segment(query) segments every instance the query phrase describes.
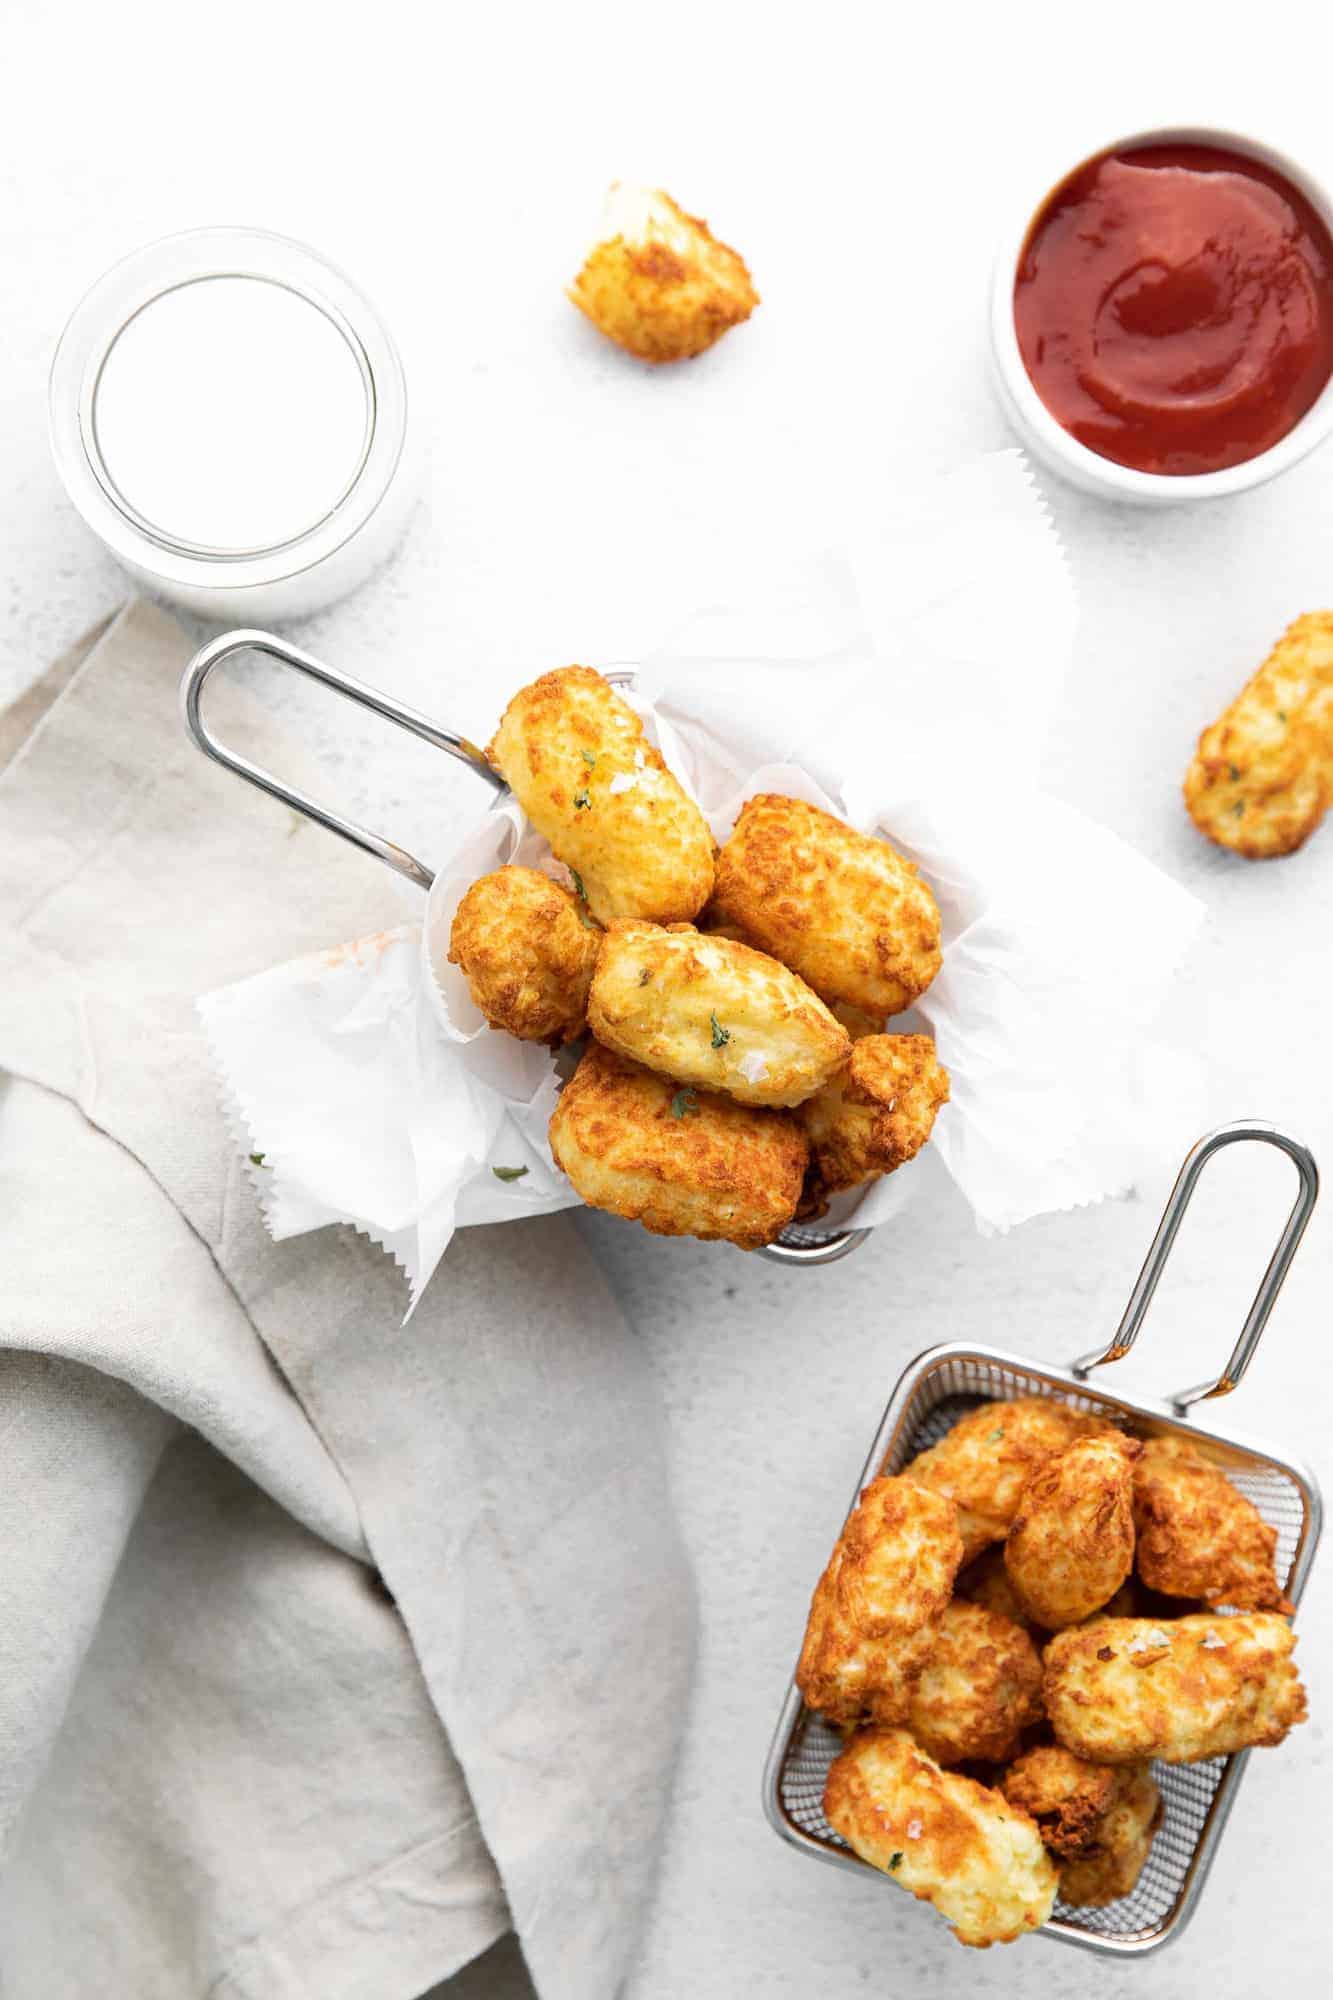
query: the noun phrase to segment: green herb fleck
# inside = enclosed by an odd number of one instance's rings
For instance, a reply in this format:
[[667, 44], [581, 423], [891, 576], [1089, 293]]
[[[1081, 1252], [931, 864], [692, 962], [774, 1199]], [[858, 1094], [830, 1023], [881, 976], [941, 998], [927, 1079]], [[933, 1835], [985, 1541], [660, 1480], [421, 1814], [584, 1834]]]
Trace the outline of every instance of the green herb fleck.
[[691, 1089], [680, 1089], [671, 1098], [670, 1111], [672, 1117], [679, 1120], [689, 1115], [697, 1114], [699, 1110], [698, 1099]]
[[889, 1867], [890, 1871], [896, 1871], [899, 1867], [903, 1858], [902, 1851], [896, 1851], [890, 1856]]
[[589, 808], [591, 803], [588, 791], [584, 789], [574, 795], [573, 804], [576, 811]]
[[530, 1169], [524, 1165], [519, 1167], [505, 1166], [492, 1167], [492, 1172], [495, 1177], [502, 1182], [508, 1183], [516, 1181], [526, 1175]]
[[249, 1160], [252, 1165], [258, 1168], [263, 1168], [266, 1164], [266, 1157], [264, 1153], [260, 1152], [252, 1152], [249, 1156]]
[[586, 890], [581, 875], [575, 870], [571, 868], [569, 871], [572, 878], [575, 891], [578, 897], [585, 902], [587, 901]]
[[988, 1442], [993, 1443], [997, 1443], [1003, 1441], [1004, 1433], [1002, 1428], [995, 1428], [989, 1435]]
[[1228, 770], [1230, 779], [1233, 783], [1239, 781], [1241, 774], [1239, 767], [1233, 763], [1228, 765]]
[[1231, 810], [1234, 816], [1239, 817], [1243, 816], [1245, 811], [1245, 801], [1238, 801], [1233, 804]]
[[719, 1049], [725, 1046], [730, 1040], [730, 1032], [721, 1026], [714, 1010], [710, 1013], [711, 1035], [711, 1041], [713, 1049]]
[[590, 770], [594, 769], [598, 761], [597, 754], [584, 749], [581, 753], [584, 761]]

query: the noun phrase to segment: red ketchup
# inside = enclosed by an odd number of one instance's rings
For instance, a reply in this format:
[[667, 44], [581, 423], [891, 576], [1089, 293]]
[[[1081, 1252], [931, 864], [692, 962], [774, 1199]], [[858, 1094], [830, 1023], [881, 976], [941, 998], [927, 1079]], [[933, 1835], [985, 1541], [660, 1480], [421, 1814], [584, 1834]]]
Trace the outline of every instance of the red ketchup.
[[1144, 472], [1172, 475], [1207, 474], [1250, 460], [1282, 439], [1313, 404], [1333, 372], [1333, 236], [1309, 201], [1283, 175], [1241, 154], [1211, 146], [1148, 145], [1102, 155], [1084, 164], [1053, 192], [1034, 219], [1020, 258], [1014, 293], [1015, 326], [1024, 365], [1043, 403], [1068, 434], [1099, 455]]

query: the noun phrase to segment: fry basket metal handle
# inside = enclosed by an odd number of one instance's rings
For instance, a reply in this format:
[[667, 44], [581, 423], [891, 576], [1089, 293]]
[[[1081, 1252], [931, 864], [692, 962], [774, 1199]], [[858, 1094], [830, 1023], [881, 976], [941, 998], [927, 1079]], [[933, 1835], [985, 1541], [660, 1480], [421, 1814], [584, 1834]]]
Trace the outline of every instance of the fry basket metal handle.
[[367, 853], [428, 891], [435, 873], [405, 849], [327, 807], [224, 745], [211, 731], [202, 716], [201, 697], [206, 680], [217, 667], [243, 652], [257, 652], [293, 669], [465, 763], [497, 792], [505, 790], [504, 780], [488, 765], [482, 751], [472, 741], [439, 725], [407, 705], [327, 665], [278, 636], [257, 630], [239, 630], [222, 635], [199, 650], [184, 672], [180, 693], [182, 716], [186, 730], [199, 749], [223, 767]]
[[1118, 1360], [1130, 1351], [1138, 1336], [1199, 1179], [1208, 1161], [1225, 1147], [1243, 1141], [1256, 1141], [1276, 1147], [1293, 1161], [1299, 1178], [1297, 1195], [1228, 1362], [1219, 1378], [1181, 1391], [1169, 1400], [1181, 1414], [1198, 1402], [1230, 1393], [1241, 1381], [1254, 1354], [1317, 1200], [1320, 1179], [1314, 1158], [1303, 1144], [1264, 1121], [1241, 1120], [1219, 1128], [1200, 1140], [1185, 1159], [1119, 1325], [1109, 1344], [1077, 1359], [1071, 1366], [1076, 1376], [1085, 1377], [1093, 1368]]

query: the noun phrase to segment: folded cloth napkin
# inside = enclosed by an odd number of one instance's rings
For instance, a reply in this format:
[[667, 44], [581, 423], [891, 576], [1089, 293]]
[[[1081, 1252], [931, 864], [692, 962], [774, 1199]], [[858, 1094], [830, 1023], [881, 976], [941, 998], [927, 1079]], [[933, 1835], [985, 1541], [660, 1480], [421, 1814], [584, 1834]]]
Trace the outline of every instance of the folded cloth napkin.
[[[404, 1331], [395, 1269], [350, 1229], [274, 1245], [218, 1110], [193, 1002], [201, 990], [386, 920], [386, 874], [205, 765], [179, 732], [174, 693], [189, 641], [160, 611], [136, 604], [0, 723], [0, 1912], [0, 1984], [9, 2000], [408, 2000], [473, 1958], [512, 1924], [542, 2000], [595, 2000], [621, 1985], [649, 1889], [688, 1677], [693, 1605], [667, 1490], [659, 1416], [640, 1353], [568, 1218], [460, 1235], [429, 1299]], [[219, 690], [226, 731], [254, 757], [294, 771], [299, 761], [251, 702]]]

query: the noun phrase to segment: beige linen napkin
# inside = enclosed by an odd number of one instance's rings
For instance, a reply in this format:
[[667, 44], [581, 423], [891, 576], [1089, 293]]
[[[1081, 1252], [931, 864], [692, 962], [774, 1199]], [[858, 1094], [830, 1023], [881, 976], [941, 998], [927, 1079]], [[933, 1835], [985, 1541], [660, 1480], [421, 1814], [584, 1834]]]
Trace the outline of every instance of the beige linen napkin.
[[[649, 1891], [687, 1680], [693, 1607], [667, 1491], [656, 1401], [633, 1339], [567, 1217], [460, 1232], [429, 1296], [405, 1329], [400, 1274], [360, 1236], [336, 1230], [274, 1246], [225, 1130], [193, 1007], [198, 992], [395, 919], [385, 873], [206, 764], [180, 733], [174, 694], [189, 643], [163, 613], [134, 605], [114, 621], [45, 712], [0, 740], [0, 979], [0, 1279], [0, 1843], [0, 1981], [8, 1999], [407, 2000], [481, 1951], [512, 1921], [542, 2000], [595, 2000], [620, 1986]], [[230, 741], [300, 776], [265, 716], [233, 692], [220, 716]]]

